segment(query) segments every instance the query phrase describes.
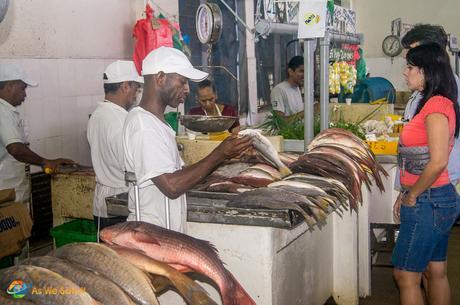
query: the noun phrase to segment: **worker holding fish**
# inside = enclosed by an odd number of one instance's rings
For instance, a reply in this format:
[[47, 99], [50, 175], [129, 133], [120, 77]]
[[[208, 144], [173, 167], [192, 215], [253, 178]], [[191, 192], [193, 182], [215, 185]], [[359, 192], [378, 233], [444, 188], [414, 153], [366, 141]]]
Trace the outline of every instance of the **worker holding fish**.
[[124, 177], [124, 158], [122, 142], [122, 134], [124, 122], [130, 108], [135, 104], [137, 95], [140, 87], [143, 82], [143, 78], [139, 76], [135, 67], [134, 62], [118, 60], [108, 65], [103, 75], [105, 98], [103, 102], [99, 103], [96, 109], [92, 114], [88, 122], [87, 133], [87, 137], [91, 150], [91, 157], [93, 166], [96, 176], [96, 184], [93, 202], [93, 210], [94, 220], [99, 232], [102, 228], [112, 225], [121, 221], [125, 221], [127, 217], [108, 217], [105, 198], [114, 195], [127, 192], [128, 188], [126, 185]]
[[271, 103], [274, 111], [275, 111], [280, 115], [289, 120], [297, 116], [303, 117], [304, 105], [301, 93], [301, 87], [303, 86], [304, 78], [304, 60], [302, 56], [294, 56], [289, 62], [287, 68], [287, 79], [274, 87], [271, 92]]
[[[217, 94], [216, 89], [213, 83], [210, 80], [206, 79], [198, 83], [197, 99], [200, 105], [189, 110], [189, 115], [195, 115], [218, 116], [223, 116], [238, 117], [238, 113], [234, 107], [227, 105], [217, 103]], [[234, 134], [238, 134], [240, 128], [240, 124], [238, 118], [234, 124], [230, 127], [228, 131]]]
[[450, 304], [450, 289], [447, 277], [447, 249], [450, 230], [456, 221], [458, 205], [457, 194], [449, 176], [447, 165], [454, 143], [454, 139], [459, 137], [460, 123], [457, 84], [450, 65], [449, 55], [441, 45], [428, 43], [417, 46], [409, 50], [406, 57], [407, 63], [404, 74], [409, 89], [421, 92], [423, 96], [418, 104], [414, 116], [401, 132], [398, 155], [401, 183], [403, 191], [394, 206], [395, 217], [401, 220], [400, 232], [393, 252], [392, 261], [394, 268], [394, 277], [399, 287], [401, 304], [425, 304], [421, 288], [422, 273], [427, 274], [427, 299], [430, 304]]
[[[141, 220], [162, 226], [166, 226], [165, 207], [165, 202], [170, 199], [170, 221], [171, 229], [183, 232], [186, 214], [185, 207], [185, 192], [197, 184], [221, 163], [230, 158], [238, 156], [252, 145], [250, 137], [242, 137], [230, 136], [205, 158], [189, 167], [185, 167], [177, 148], [174, 130], [169, 126], [164, 117], [166, 105], [175, 108], [184, 102], [189, 92], [188, 79], [197, 82], [206, 78], [208, 74], [194, 68], [186, 56], [179, 50], [167, 47], [160, 47], [149, 53], [143, 61], [142, 68], [142, 73], [144, 77], [144, 90], [139, 106], [130, 111], [125, 122], [123, 133], [123, 145], [126, 171], [134, 172], [140, 189], [140, 214]], [[134, 195], [131, 190], [129, 203], [130, 213], [127, 220], [134, 220]]]

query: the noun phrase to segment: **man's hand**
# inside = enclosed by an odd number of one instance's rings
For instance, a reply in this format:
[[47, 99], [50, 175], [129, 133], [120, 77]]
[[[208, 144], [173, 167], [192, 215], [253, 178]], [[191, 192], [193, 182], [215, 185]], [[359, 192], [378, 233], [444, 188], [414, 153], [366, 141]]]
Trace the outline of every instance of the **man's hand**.
[[233, 135], [226, 138], [216, 149], [217, 152], [226, 159], [229, 159], [238, 157], [247, 149], [252, 145], [252, 139], [246, 136], [240, 137]]
[[43, 165], [44, 172], [49, 174], [56, 173], [58, 167], [63, 166], [70, 166], [75, 164], [75, 162], [73, 160], [61, 158], [57, 158], [59, 159], [52, 159], [54, 160], [46, 159], [44, 160]]

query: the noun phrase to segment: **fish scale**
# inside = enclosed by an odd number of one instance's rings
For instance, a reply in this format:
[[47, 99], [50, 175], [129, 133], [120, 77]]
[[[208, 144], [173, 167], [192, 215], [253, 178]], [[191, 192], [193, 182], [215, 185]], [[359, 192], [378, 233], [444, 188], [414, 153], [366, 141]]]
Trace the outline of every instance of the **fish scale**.
[[104, 277], [96, 274], [84, 268], [62, 259], [49, 256], [45, 256], [41, 257], [36, 257], [25, 260], [20, 264], [42, 267], [51, 270], [72, 281], [81, 287], [84, 287], [91, 296], [104, 304], [130, 305], [134, 305], [131, 299], [124, 293], [122, 289], [111, 281]]
[[95, 243], [75, 243], [65, 245], [55, 250], [54, 256], [71, 261], [76, 264], [85, 266], [105, 276], [116, 284], [126, 292], [137, 304], [148, 305], [158, 305], [157, 299], [154, 293], [154, 289], [147, 275], [127, 261], [119, 256], [116, 252], [103, 245]]
[[215, 282], [219, 288], [224, 305], [255, 305], [255, 303], [241, 286], [224, 266], [218, 255], [215, 247], [207, 241], [200, 240], [181, 233], [165, 229], [149, 223], [132, 221], [110, 226], [101, 231], [100, 236], [103, 241], [109, 243], [144, 251], [144, 253], [152, 258], [169, 264], [185, 266], [208, 277]]

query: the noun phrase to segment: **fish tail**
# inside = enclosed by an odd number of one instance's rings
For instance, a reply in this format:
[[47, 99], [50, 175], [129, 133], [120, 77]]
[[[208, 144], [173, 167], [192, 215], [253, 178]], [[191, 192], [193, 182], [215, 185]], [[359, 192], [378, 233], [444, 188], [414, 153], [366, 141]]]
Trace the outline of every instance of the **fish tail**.
[[281, 167], [279, 171], [280, 171], [281, 177], [285, 177], [291, 174], [292, 174], [292, 172], [288, 167], [284, 166], [282, 167]]
[[209, 295], [201, 286], [185, 275], [177, 271], [175, 272], [171, 272], [170, 276], [168, 277], [179, 293], [189, 304], [206, 305], [217, 305], [217, 303], [212, 300]]
[[237, 303], [235, 304], [242, 305], [256, 305], [255, 301], [254, 301], [239, 283], [236, 283], [236, 297]]

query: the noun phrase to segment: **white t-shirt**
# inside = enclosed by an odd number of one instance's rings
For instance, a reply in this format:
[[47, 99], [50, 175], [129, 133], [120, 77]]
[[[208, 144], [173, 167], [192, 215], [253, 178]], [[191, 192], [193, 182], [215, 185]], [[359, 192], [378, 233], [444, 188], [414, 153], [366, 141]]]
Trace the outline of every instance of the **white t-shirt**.
[[[153, 114], [145, 110], [141, 107], [137, 107], [130, 111], [125, 122], [123, 133], [123, 146], [125, 158], [125, 166], [127, 171], [134, 172], [139, 186], [139, 196], [141, 220], [155, 224], [164, 227], [166, 226], [165, 209], [165, 202], [167, 198], [155, 185], [151, 179], [166, 173], [172, 173], [182, 168], [184, 164], [180, 156], [175, 139], [175, 131], [159, 119]], [[174, 200], [169, 198], [170, 208], [170, 222], [172, 230], [183, 232], [185, 228], [186, 214], [186, 209], [185, 194]], [[127, 220], [135, 220], [134, 209], [134, 199], [133, 188], [130, 187], [129, 205], [130, 213]]]
[[129, 191], [124, 178], [124, 161], [122, 137], [124, 122], [128, 113], [124, 108], [111, 102], [106, 100], [105, 102], [101, 102], [91, 116], [88, 122], [87, 133], [87, 137], [91, 150], [91, 157], [94, 170], [96, 174], [96, 185], [93, 202], [93, 215], [103, 217], [107, 217], [107, 207], [105, 201], [106, 197]]
[[288, 81], [283, 81], [274, 87], [271, 92], [271, 102], [273, 109], [282, 112], [287, 116], [289, 116], [304, 110], [304, 105], [300, 90], [298, 86], [292, 86]]
[[17, 143], [27, 144], [27, 138], [24, 129], [24, 122], [21, 118], [17, 109], [6, 101], [0, 98], [0, 190], [5, 189], [14, 188], [16, 192], [16, 201], [21, 202], [29, 199], [29, 194], [25, 191], [20, 191], [24, 188], [20, 186], [24, 184], [30, 185], [25, 173], [25, 164], [17, 160], [9, 154], [6, 148], [9, 144]]

